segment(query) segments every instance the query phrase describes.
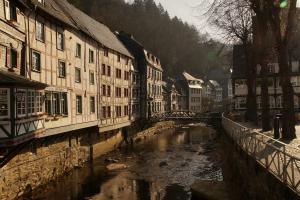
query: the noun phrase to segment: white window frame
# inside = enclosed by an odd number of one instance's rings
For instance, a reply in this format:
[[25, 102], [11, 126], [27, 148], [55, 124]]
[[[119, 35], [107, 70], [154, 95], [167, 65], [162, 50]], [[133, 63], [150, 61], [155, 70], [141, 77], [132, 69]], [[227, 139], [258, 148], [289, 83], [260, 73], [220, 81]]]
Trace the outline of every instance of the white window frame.
[[[66, 78], [66, 73], [67, 75], [66, 68], [66, 64], [64, 60], [58, 60], [58, 74], [59, 78]], [[63, 69], [64, 67], [64, 73], [61, 72], [63, 72], [62, 68]], [[63, 68], [62, 67], [63, 65]]]
[[[77, 67], [75, 67], [75, 83], [81, 83], [82, 82], [81, 73], [81, 68]], [[79, 80], [77, 80], [77, 78], [76, 73], [79, 72]]]
[[[41, 72], [41, 53], [35, 50], [31, 50], [31, 70], [37, 72]], [[36, 62], [34, 65], [34, 57], [33, 59], [34, 54], [38, 55], [37, 59], [38, 57], [39, 59], [39, 63]]]
[[[95, 96], [90, 96], [90, 114], [95, 114], [96, 110], [96, 100]], [[92, 103], [93, 102], [93, 106]], [[93, 98], [93, 101], [92, 100]]]
[[82, 95], [76, 95], [76, 114], [78, 115], [82, 115], [83, 113], [83, 99]]
[[89, 79], [90, 85], [95, 85], [95, 72], [92, 70], [90, 70], [89, 73]]
[[10, 8], [10, 2], [8, 0], [4, 0], [5, 15], [6, 20], [10, 20], [11, 19]]
[[38, 20], [36, 20], [36, 40], [37, 40], [41, 42], [45, 42], [45, 36], [46, 38], [45, 33], [45, 24], [42, 22]]
[[[63, 30], [62, 32], [58, 31], [57, 32], [57, 49], [63, 51], [64, 51], [65, 43], [65, 39]], [[59, 37], [60, 35], [61, 37], [62, 38]]]
[[27, 90], [27, 112], [28, 116], [31, 116], [36, 114], [36, 109], [37, 111], [36, 107], [37, 103], [36, 105], [36, 94], [35, 90]]
[[[19, 117], [25, 117], [27, 114], [27, 93], [26, 89], [16, 89], [16, 116]], [[20, 111], [18, 104], [19, 106], [18, 101], [19, 98], [18, 95], [17, 96], [18, 92], [24, 93], [24, 98], [23, 96], [24, 100], [21, 104], [25, 105], [23, 106], [25, 107], [21, 109], [25, 111], [23, 114], [23, 112], [19, 114], [19, 109]]]

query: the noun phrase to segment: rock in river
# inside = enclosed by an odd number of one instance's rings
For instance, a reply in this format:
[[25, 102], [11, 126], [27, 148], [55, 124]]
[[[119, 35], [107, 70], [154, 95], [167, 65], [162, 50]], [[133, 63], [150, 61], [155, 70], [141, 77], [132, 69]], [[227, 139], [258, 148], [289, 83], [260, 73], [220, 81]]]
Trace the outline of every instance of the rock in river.
[[128, 167], [124, 164], [109, 164], [111, 165], [107, 165], [106, 168], [111, 171], [116, 170], [125, 169]]

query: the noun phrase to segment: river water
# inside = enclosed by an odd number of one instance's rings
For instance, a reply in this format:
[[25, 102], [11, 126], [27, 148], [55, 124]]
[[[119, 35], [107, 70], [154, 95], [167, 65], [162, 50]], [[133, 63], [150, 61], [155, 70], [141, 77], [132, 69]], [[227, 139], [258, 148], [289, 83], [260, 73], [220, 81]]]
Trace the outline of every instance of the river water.
[[[127, 147], [118, 151], [113, 152], [95, 160], [92, 164], [80, 169], [75, 170], [69, 175], [54, 183], [50, 183], [47, 187], [34, 191], [30, 199], [39, 200], [82, 200], [86, 199], [93, 200], [190, 200], [191, 196], [190, 188], [195, 180], [207, 180], [224, 181], [221, 164], [223, 162], [219, 147], [218, 133], [212, 129], [200, 125], [185, 127], [175, 130], [170, 130], [155, 136], [149, 140], [140, 142], [132, 147]], [[128, 168], [111, 171], [107, 170], [107, 166], [114, 163], [123, 164]]]

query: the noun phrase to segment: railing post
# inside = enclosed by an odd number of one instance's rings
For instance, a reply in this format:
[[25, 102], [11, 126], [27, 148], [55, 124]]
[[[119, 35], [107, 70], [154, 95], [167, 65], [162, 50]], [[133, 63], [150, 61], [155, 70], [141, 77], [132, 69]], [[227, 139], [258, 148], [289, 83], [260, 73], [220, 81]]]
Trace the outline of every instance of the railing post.
[[285, 145], [283, 149], [284, 153], [284, 157], [283, 170], [283, 181], [286, 185], [287, 183], [287, 160], [286, 155], [287, 157], [286, 152], [286, 147]]

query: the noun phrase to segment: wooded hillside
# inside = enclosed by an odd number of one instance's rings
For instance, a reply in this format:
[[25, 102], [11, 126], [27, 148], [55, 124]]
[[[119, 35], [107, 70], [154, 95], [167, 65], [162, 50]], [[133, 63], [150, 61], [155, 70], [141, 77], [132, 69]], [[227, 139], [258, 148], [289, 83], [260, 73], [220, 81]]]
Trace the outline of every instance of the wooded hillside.
[[174, 76], [184, 70], [202, 77], [212, 68], [217, 68], [224, 67], [224, 63], [228, 63], [228, 57], [224, 56], [224, 51], [228, 48], [222, 48], [223, 45], [215, 41], [209, 39], [204, 35], [199, 34], [196, 28], [182, 21], [176, 17], [171, 18], [166, 10], [160, 5], [156, 5], [153, 0], [136, 0], [130, 4], [123, 1], [125, 0], [70, 0], [70, 2], [94, 18], [110, 27], [112, 31], [118, 31], [122, 30], [133, 35], [139, 41], [149, 50], [159, 57], [166, 72], [165, 75]]

